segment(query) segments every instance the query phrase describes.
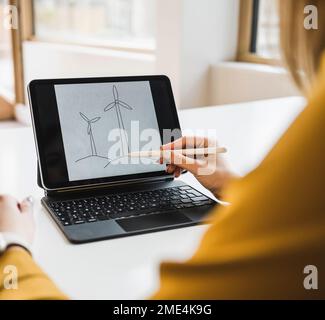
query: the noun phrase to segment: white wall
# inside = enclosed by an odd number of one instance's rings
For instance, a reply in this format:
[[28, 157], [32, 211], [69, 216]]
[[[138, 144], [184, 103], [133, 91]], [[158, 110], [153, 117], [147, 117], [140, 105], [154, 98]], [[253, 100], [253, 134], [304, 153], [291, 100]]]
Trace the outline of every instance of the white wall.
[[242, 102], [291, 96], [298, 96], [300, 93], [293, 83], [293, 82], [287, 71], [282, 68], [264, 65], [248, 63], [230, 62], [224, 62], [211, 67], [210, 96], [209, 105], [218, 105]]
[[154, 74], [155, 70], [156, 60], [154, 55], [137, 53], [123, 52], [99, 48], [82, 47], [71, 45], [66, 45], [38, 42], [23, 42], [24, 69], [25, 81], [27, 84], [31, 79], [42, 78], [71, 77], [89, 77], [104, 76]]
[[157, 57], [157, 72], [167, 74], [172, 80], [177, 101], [180, 107], [184, 108], [207, 105], [209, 102], [209, 92], [210, 66], [219, 62], [227, 60], [232, 60], [236, 57], [239, 8], [239, 0], [164, 0], [158, 2], [158, 8]]

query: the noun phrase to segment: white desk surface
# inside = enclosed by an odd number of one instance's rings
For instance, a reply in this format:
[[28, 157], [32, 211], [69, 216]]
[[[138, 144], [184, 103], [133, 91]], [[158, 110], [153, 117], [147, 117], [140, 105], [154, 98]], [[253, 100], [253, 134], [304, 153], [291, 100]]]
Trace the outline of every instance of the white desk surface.
[[[68, 243], [49, 216], [41, 207], [39, 201], [43, 194], [36, 184], [36, 158], [33, 137], [31, 128], [18, 128], [0, 124], [0, 193], [13, 195], [20, 199], [28, 195], [34, 196], [36, 200], [35, 213], [37, 225], [37, 232], [34, 247], [36, 260], [66, 294], [75, 299], [141, 299], [149, 296], [159, 287], [159, 263], [168, 260], [181, 261], [191, 256], [197, 247], [200, 239], [207, 227], [201, 226], [112, 240], [77, 246]], [[241, 104], [186, 110], [180, 112], [182, 129], [216, 129], [218, 139], [221, 145], [229, 149], [227, 157], [234, 169], [244, 175], [258, 164], [303, 108], [304, 102], [303, 98], [294, 97]], [[204, 190], [189, 173], [182, 178], [199, 189]]]

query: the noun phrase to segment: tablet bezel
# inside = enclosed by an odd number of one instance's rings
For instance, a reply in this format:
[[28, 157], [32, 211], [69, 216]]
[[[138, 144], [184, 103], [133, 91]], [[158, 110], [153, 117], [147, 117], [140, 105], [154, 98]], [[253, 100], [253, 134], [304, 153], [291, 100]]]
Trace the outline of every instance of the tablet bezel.
[[[167, 76], [162, 75], [160, 76], [143, 76], [121, 77], [80, 78], [60, 79], [52, 79], [34, 80], [28, 85], [28, 89], [33, 126], [39, 166], [39, 170], [40, 178], [43, 189], [50, 191], [62, 191], [64, 190], [102, 186], [108, 186], [119, 183], [136, 182], [146, 180], [158, 180], [170, 177], [170, 175], [164, 171], [160, 171], [130, 175], [119, 176], [76, 181], [69, 181], [69, 178], [61, 184], [52, 183], [48, 178], [48, 170], [45, 159], [44, 150], [44, 144], [46, 140], [41, 131], [40, 124], [42, 120], [39, 115], [39, 109], [43, 106], [39, 106], [36, 97], [37, 87], [40, 85], [49, 85], [54, 87], [55, 85], [74, 84], [117, 82], [162, 81], [166, 86], [169, 102], [168, 109], [168, 113], [172, 117], [167, 119], [165, 117], [164, 122], [168, 122], [168, 128], [162, 128], [158, 113], [157, 118], [160, 131], [163, 129], [181, 129], [180, 126], [174, 97], [170, 80]], [[156, 112], [161, 106], [157, 106], [155, 96], [154, 99]], [[159, 113], [164, 110], [158, 110]], [[58, 133], [62, 136], [61, 132]], [[57, 108], [55, 111], [58, 112]]]

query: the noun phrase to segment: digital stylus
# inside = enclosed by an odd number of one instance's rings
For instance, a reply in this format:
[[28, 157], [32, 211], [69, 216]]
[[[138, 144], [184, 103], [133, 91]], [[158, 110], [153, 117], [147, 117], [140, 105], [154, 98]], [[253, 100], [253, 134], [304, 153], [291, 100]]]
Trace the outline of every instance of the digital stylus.
[[127, 154], [131, 158], [159, 158], [170, 157], [170, 156], [172, 152], [177, 153], [179, 153], [185, 156], [204, 156], [218, 154], [226, 153], [228, 149], [224, 148], [215, 148], [210, 147], [210, 148], [188, 149], [182, 149], [166, 150], [148, 151], [134, 152]]

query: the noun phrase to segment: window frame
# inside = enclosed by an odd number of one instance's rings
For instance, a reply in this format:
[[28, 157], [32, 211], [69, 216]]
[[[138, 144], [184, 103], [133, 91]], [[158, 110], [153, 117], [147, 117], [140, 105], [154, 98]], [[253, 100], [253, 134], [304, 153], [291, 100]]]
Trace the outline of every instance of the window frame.
[[[23, 25], [21, 21], [21, 8], [20, 4], [24, 1], [14, 0], [9, 0], [8, 5], [16, 6], [18, 11], [18, 16], [19, 22], [18, 29], [10, 29], [10, 38], [12, 49], [13, 70], [14, 88], [13, 95], [13, 99], [3, 96], [0, 97], [6, 109], [9, 110], [10, 108], [10, 114], [13, 115], [14, 107], [17, 104], [24, 104], [25, 102], [24, 77], [23, 73], [22, 40], [22, 31], [21, 26]], [[6, 118], [10, 115], [6, 113], [6, 114], [1, 116]]]
[[275, 66], [282, 66], [281, 60], [277, 59], [266, 58], [259, 55], [255, 52], [256, 50], [258, 19], [259, 0], [241, 0], [240, 5], [239, 31], [238, 36], [238, 42], [237, 61], [242, 62], [246, 62], [253, 63], [270, 65]]
[[19, 19], [19, 25], [18, 29], [12, 29], [12, 42], [13, 54], [14, 70], [15, 92], [15, 104], [24, 104], [25, 102], [24, 78], [23, 67], [22, 41], [22, 28], [23, 24], [21, 19], [22, 13], [21, 3], [25, 1], [14, 0], [10, 0], [9, 3], [17, 7], [18, 11]]

